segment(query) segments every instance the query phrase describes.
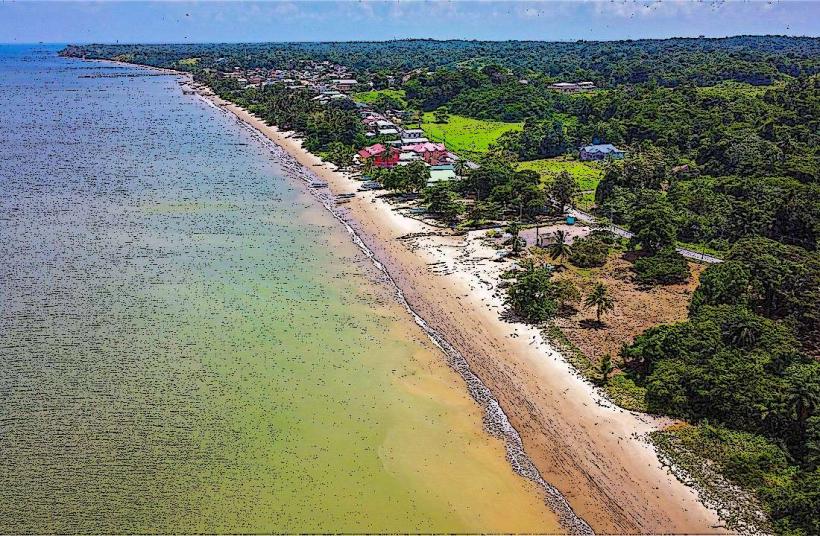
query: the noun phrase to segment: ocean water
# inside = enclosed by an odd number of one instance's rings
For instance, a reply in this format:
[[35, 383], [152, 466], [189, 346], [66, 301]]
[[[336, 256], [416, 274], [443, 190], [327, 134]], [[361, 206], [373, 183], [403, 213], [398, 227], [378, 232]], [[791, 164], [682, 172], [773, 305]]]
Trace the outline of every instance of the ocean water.
[[549, 532], [558, 527], [535, 485], [514, 473], [504, 458], [503, 444], [483, 431], [480, 410], [467, 394], [465, 386], [395, 298], [394, 293], [340, 225], [294, 180], [286, 176], [271, 153], [251, 132], [195, 96], [183, 95], [174, 76], [148, 76], [140, 69], [56, 57], [57, 47], [0, 46], [0, 527], [0, 532]]

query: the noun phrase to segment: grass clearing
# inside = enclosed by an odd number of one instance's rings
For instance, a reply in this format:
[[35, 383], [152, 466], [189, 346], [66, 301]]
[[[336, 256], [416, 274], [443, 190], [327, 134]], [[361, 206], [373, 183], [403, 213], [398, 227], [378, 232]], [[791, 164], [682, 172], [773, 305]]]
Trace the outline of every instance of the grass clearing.
[[401, 103], [403, 107], [407, 106], [404, 90], [385, 89], [381, 90], [376, 90], [364, 92], [353, 93], [351, 96], [353, 100], [367, 104], [373, 104], [379, 97], [383, 95], [394, 99]]
[[[628, 410], [647, 411], [645, 396], [646, 390], [620, 369], [619, 353], [622, 345], [631, 343], [637, 335], [654, 326], [679, 322], [686, 319], [690, 297], [697, 285], [703, 266], [691, 264], [692, 278], [685, 284], [660, 286], [646, 289], [632, 282], [631, 263], [623, 258], [624, 247], [615, 244], [603, 267], [581, 268], [565, 261], [564, 269], [556, 273], [555, 279], [572, 282], [583, 296], [587, 296], [598, 281], [605, 284], [615, 301], [615, 309], [602, 317], [603, 325], [595, 323], [595, 312], [579, 303], [576, 309], [555, 317], [544, 330], [544, 334], [585, 378], [602, 387], [613, 402]], [[600, 362], [605, 354], [610, 354], [616, 369], [606, 385], [601, 385]], [[542, 232], [549, 233], [549, 229], [542, 228]]]
[[504, 133], [512, 131], [521, 131], [524, 123], [508, 123], [496, 121], [474, 119], [456, 115], [450, 115], [447, 123], [435, 123], [433, 112], [426, 112], [423, 119], [422, 127], [430, 141], [445, 142], [448, 148], [456, 153], [470, 156], [486, 152], [490, 146]]
[[519, 162], [517, 169], [522, 170], [526, 169], [533, 170], [539, 173], [545, 183], [551, 182], [555, 175], [563, 171], [569, 172], [575, 179], [578, 186], [581, 191], [594, 191], [597, 187], [603, 175], [603, 168], [601, 164], [593, 162], [584, 162], [576, 160], [572, 160], [562, 156], [554, 158]]
[[575, 199], [576, 207], [581, 210], [587, 212], [591, 211], [595, 204], [595, 191], [584, 191]]
[[698, 87], [697, 91], [701, 96], [708, 97], [715, 97], [730, 98], [739, 95], [744, 95], [752, 97], [760, 97], [769, 89], [776, 87], [782, 87], [783, 83], [781, 82], [770, 85], [766, 85], [758, 86], [740, 82], [732, 81], [725, 81], [713, 86], [706, 86]]

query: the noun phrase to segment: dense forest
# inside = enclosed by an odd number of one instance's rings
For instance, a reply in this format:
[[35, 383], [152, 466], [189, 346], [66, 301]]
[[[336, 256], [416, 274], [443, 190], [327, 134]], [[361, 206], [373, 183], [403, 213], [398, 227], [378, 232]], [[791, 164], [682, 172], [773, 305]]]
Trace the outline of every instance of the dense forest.
[[[307, 90], [288, 90], [280, 84], [251, 89], [217, 75], [219, 70], [258, 67], [286, 69], [325, 59], [349, 67], [360, 82], [384, 89], [389, 74], [413, 114], [437, 110], [473, 119], [522, 122], [523, 128], [503, 134], [473, 170], [454, 186], [440, 185], [425, 190], [425, 166], [375, 173], [390, 190], [420, 193], [430, 213], [449, 223], [470, 226], [497, 219], [509, 221], [515, 249], [519, 222], [534, 221], [546, 211], [560, 215], [578, 193], [573, 177], [564, 172], [546, 186], [534, 171], [516, 169], [519, 162], [577, 154], [578, 147], [592, 142], [611, 143], [627, 151], [625, 159], [606, 163], [594, 196], [597, 214], [635, 232], [628, 247], [636, 253], [636, 280], [651, 286], [689, 279], [689, 267], [673, 247], [680, 241], [716, 250], [725, 260], [704, 270], [684, 322], [649, 329], [622, 349], [619, 363], [634, 382], [645, 390], [648, 410], [696, 422], [705, 435], [725, 445], [721, 465], [729, 478], [757, 491], [779, 534], [820, 534], [820, 262], [820, 38], [738, 36], [724, 39], [677, 39], [606, 42], [498, 42], [413, 40], [384, 42], [205, 45], [91, 45], [67, 48], [64, 53], [190, 70], [223, 97], [247, 107], [272, 123], [304, 134], [307, 147], [342, 165], [367, 141], [351, 101], [320, 105]], [[511, 288], [510, 301], [530, 318], [543, 322], [576, 293], [552, 280], [547, 270], [531, 268]], [[611, 246], [592, 238], [580, 242], [569, 258], [580, 267], [602, 262]], [[565, 95], [547, 87], [557, 81], [593, 81], [600, 90]]]
[[131, 62], [159, 66], [168, 66], [184, 58], [199, 57], [201, 66], [208, 67], [223, 65], [247, 67], [288, 68], [303, 60], [326, 60], [347, 66], [357, 72], [375, 72], [381, 70], [403, 73], [413, 70], [462, 67], [479, 68], [496, 62], [522, 74], [533, 72], [552, 77], [590, 80], [601, 86], [642, 83], [654, 80], [660, 85], [674, 86], [687, 81], [700, 85], [712, 85], [725, 79], [758, 84], [769, 84], [783, 75], [797, 76], [817, 73], [820, 68], [820, 39], [780, 36], [738, 36], [720, 39], [688, 38], [654, 40], [551, 42], [522, 41], [402, 40], [382, 42], [271, 43], [225, 44], [121, 45], [85, 45], [73, 48], [71, 53], [103, 58], [121, 56]]
[[724, 451], [719, 462], [731, 479], [755, 490], [769, 511], [775, 531], [784, 534], [816, 534], [820, 532], [820, 363], [805, 352], [806, 340], [816, 344], [820, 301], [820, 257], [815, 253], [762, 238], [744, 238], [735, 244], [725, 262], [707, 268], [693, 297], [687, 322], [650, 328], [621, 351], [624, 365], [638, 384], [645, 387], [648, 410], [700, 423], [725, 443], [737, 442], [742, 446]]

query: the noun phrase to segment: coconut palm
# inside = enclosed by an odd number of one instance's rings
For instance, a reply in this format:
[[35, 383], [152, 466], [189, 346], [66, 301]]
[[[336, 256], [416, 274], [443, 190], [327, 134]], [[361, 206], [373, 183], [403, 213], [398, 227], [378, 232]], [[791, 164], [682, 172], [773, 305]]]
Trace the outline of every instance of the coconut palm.
[[607, 385], [609, 380], [609, 375], [613, 372], [614, 368], [612, 364], [611, 355], [608, 353], [603, 356], [603, 357], [599, 366], [599, 371], [601, 374], [601, 382], [603, 385]]
[[517, 254], [521, 252], [525, 243], [519, 236], [521, 228], [520, 224], [517, 222], [512, 222], [506, 227], [505, 231], [511, 235], [510, 241], [512, 245], [512, 250], [513, 254]]
[[757, 340], [758, 334], [753, 323], [749, 322], [742, 322], [733, 327], [730, 335], [733, 344], [740, 347], [746, 348], [750, 348], [756, 344]]
[[799, 365], [789, 372], [789, 385], [784, 394], [785, 398], [786, 406], [796, 421], [801, 433], [805, 432], [807, 420], [820, 408], [820, 389], [813, 373], [811, 365]]
[[584, 304], [586, 308], [590, 308], [594, 307], [596, 310], [596, 316], [598, 324], [601, 324], [601, 319], [602, 315], [614, 309], [614, 300], [606, 286], [603, 283], [599, 282], [594, 285], [592, 292], [586, 297]]
[[372, 158], [367, 158], [363, 160], [362, 170], [362, 174], [368, 176], [372, 178], [374, 170], [374, 164]]
[[466, 175], [469, 168], [468, 168], [466, 164], [467, 160], [461, 158], [454, 163], [454, 171], [459, 178], [464, 178]]
[[565, 231], [561, 230], [557, 230], [554, 234], [554, 241], [548, 248], [550, 256], [554, 261], [568, 257], [571, 253], [571, 248], [567, 242], [567, 236]]

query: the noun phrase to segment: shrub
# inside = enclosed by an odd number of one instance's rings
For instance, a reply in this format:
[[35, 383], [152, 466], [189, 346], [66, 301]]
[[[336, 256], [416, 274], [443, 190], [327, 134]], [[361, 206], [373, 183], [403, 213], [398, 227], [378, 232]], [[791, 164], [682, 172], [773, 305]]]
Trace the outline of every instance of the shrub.
[[568, 260], [576, 266], [585, 268], [601, 266], [605, 264], [610, 249], [609, 245], [598, 239], [591, 237], [581, 238], [575, 240], [572, 245], [572, 252]]
[[530, 266], [522, 272], [514, 273], [516, 280], [507, 289], [507, 297], [506, 302], [516, 314], [531, 322], [541, 322], [550, 319], [561, 309], [569, 307], [580, 299], [580, 293], [572, 283], [567, 281], [551, 281], [552, 271], [546, 267]]
[[689, 267], [684, 257], [671, 247], [668, 247], [663, 249], [656, 254], [648, 257], [643, 257], [636, 260], [633, 267], [636, 274], [636, 280], [641, 283], [650, 285], [682, 283], [687, 281], [690, 275]]
[[619, 242], [620, 237], [611, 231], [607, 229], [593, 229], [589, 234], [588, 238], [597, 240], [605, 244], [610, 245], [614, 245]]
[[762, 502], [763, 510], [770, 515], [774, 528], [763, 525], [757, 508], [750, 510], [730, 508], [725, 511], [731, 527], [741, 532], [744, 527], [752, 526], [778, 534], [800, 535], [817, 534], [820, 527], [816, 514], [819, 499], [817, 476], [792, 464], [788, 455], [776, 442], [755, 434], [733, 430], [706, 422], [702, 422], [695, 426], [683, 425], [652, 433], [652, 439], [661, 451], [670, 457], [701, 485], [704, 491], [719, 498], [729, 491], [717, 485], [705, 467], [712, 467], [732, 483], [753, 491]]
[[440, 182], [426, 188], [423, 192], [424, 199], [428, 212], [434, 215], [440, 219], [449, 222], [455, 222], [460, 214], [465, 211], [464, 204], [458, 197], [447, 182]]

